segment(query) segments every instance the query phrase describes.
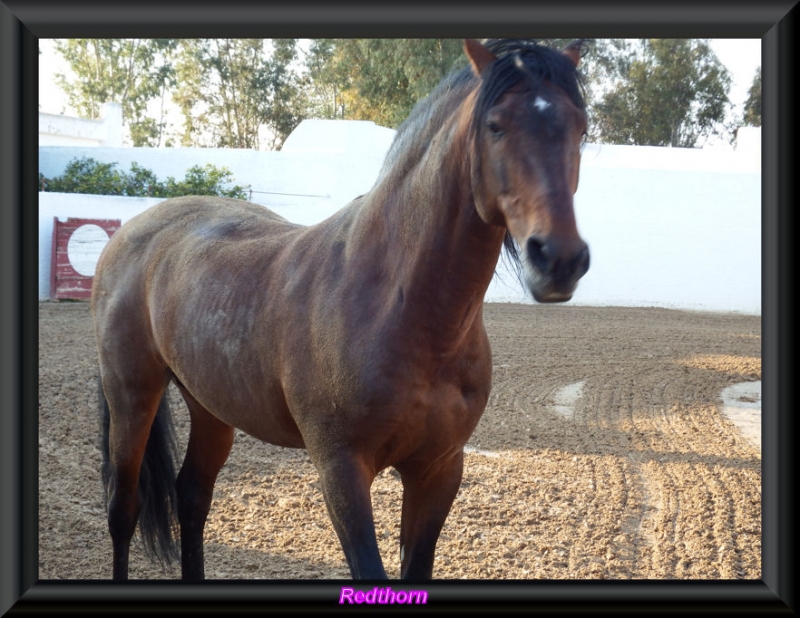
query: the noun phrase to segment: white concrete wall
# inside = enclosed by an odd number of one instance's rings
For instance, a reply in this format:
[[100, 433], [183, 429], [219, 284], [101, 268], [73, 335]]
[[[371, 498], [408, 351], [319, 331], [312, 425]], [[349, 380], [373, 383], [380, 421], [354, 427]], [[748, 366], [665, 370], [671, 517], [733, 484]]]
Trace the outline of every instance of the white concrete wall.
[[233, 174], [234, 183], [252, 190], [251, 201], [273, 208], [296, 208], [299, 222], [310, 223], [318, 219], [319, 214], [330, 214], [359, 195], [370, 189], [378, 173], [394, 132], [371, 122], [318, 120], [303, 122], [287, 139], [284, 147], [280, 152], [237, 149], [194, 148], [133, 148], [39, 147], [39, 171], [46, 177], [52, 178], [61, 175], [69, 162], [76, 158], [90, 157], [101, 162], [115, 162], [120, 171], [128, 172], [133, 162], [153, 171], [161, 181], [170, 176], [181, 181], [191, 166], [211, 164], [218, 167], [227, 167]]
[[106, 103], [101, 107], [101, 120], [92, 120], [55, 114], [39, 113], [39, 146], [43, 146], [100, 147], [98, 146], [117, 147], [122, 147], [122, 110], [121, 105], [114, 103]]
[[[653, 306], [761, 314], [761, 188], [759, 131], [747, 130], [740, 137], [740, 148], [691, 149], [587, 145], [584, 151], [579, 189], [575, 201], [579, 229], [591, 249], [591, 267], [571, 302], [584, 305]], [[315, 224], [372, 186], [391, 136], [381, 127], [360, 125], [353, 131], [321, 121], [308, 125], [294, 141], [290, 135], [282, 152], [267, 152], [203, 149], [40, 149], [41, 172], [56, 176], [74, 156], [92, 156], [103, 161], [117, 161], [126, 172], [132, 160], [156, 172], [160, 179], [170, 175], [180, 179], [190, 165], [210, 163], [231, 168], [237, 184], [251, 184], [254, 190], [253, 199], [297, 223]], [[53, 217], [120, 218], [123, 222], [158, 200], [40, 193], [40, 298], [49, 295], [49, 259]], [[502, 265], [486, 296], [487, 302], [531, 302]], [[288, 196], [275, 193], [302, 193], [318, 197]]]
[[[579, 231], [590, 247], [591, 265], [570, 303], [582, 305], [655, 306], [701, 310], [730, 311], [761, 314], [761, 197], [760, 142], [748, 131], [748, 147], [696, 149], [593, 145], [584, 149], [575, 206]], [[486, 298], [501, 301], [522, 302], [524, 298], [518, 285], [503, 285], [515, 279], [501, 266], [502, 280], [494, 278]]]

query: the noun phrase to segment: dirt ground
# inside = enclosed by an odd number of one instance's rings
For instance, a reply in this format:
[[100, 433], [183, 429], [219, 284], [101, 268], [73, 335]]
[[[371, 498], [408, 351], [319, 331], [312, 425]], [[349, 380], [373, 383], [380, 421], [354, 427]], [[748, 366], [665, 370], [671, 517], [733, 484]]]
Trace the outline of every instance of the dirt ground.
[[[761, 454], [722, 413], [721, 390], [730, 384], [761, 379], [761, 328], [759, 316], [678, 311], [669, 309], [487, 304], [484, 317], [493, 347], [494, 380], [491, 398], [466, 454], [463, 484], [439, 540], [434, 575], [437, 579], [511, 580], [570, 579], [761, 579]], [[41, 579], [108, 579], [111, 575], [110, 546], [101, 489], [94, 339], [87, 302], [42, 302], [39, 308], [39, 574]], [[266, 445], [238, 431], [231, 457], [220, 474], [206, 532], [206, 574], [209, 579], [322, 579], [350, 577], [342, 552], [327, 516], [315, 471], [305, 452]], [[373, 486], [376, 528], [389, 577], [399, 576], [400, 482], [389, 469], [378, 476]], [[178, 578], [179, 568], [165, 571], [147, 561], [137, 542], [131, 556], [131, 578], [148, 579]], [[188, 415], [175, 390], [171, 397], [183, 445], [188, 427]]]

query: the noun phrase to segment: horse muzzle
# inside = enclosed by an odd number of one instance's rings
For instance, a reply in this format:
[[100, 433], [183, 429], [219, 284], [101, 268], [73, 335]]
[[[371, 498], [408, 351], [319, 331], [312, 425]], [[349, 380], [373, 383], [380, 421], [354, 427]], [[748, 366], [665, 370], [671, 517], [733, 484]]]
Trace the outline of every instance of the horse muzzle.
[[568, 242], [553, 238], [547, 238], [532, 234], [526, 241], [523, 252], [523, 260], [526, 283], [536, 301], [542, 303], [566, 302], [571, 299], [580, 278], [588, 271], [590, 260], [589, 247], [579, 237]]

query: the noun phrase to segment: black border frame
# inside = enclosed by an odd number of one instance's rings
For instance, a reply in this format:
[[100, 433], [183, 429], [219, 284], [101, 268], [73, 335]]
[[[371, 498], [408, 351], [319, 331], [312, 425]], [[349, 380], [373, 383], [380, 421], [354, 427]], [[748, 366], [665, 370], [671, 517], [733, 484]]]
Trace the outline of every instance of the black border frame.
[[401, 4], [326, 4], [296, 0], [291, 3], [241, 2], [186, 6], [168, 0], [129, 2], [0, 0], [0, 278], [6, 291], [0, 302], [2, 337], [0, 383], [0, 613], [139, 613], [149, 611], [207, 613], [286, 611], [337, 611], [341, 581], [309, 582], [207, 582], [199, 586], [176, 582], [59, 582], [38, 580], [37, 375], [38, 350], [37, 233], [37, 38], [104, 37], [202, 37], [235, 36], [312, 38], [326, 36], [389, 37], [393, 36], [700, 37], [762, 38], [763, 90], [762, 237], [763, 433], [763, 512], [762, 579], [758, 581], [584, 581], [482, 582], [435, 581], [423, 586], [430, 594], [427, 606], [413, 606], [415, 612], [454, 610], [466, 613], [512, 610], [538, 613], [605, 612], [794, 613], [794, 489], [790, 379], [792, 219], [795, 174], [792, 153], [797, 137], [793, 86], [798, 12], [794, 0], [741, 3], [676, 0], [668, 3], [494, 2], [486, 6], [409, 2]]

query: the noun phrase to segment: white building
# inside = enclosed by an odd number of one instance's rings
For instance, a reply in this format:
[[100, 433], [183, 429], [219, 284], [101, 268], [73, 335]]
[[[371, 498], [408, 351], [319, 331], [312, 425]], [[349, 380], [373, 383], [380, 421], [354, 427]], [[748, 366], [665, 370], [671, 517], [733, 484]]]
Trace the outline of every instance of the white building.
[[117, 103], [104, 103], [101, 108], [101, 120], [93, 120], [46, 113], [39, 113], [39, 146], [59, 146], [122, 147], [123, 122], [122, 109], [121, 105]]

